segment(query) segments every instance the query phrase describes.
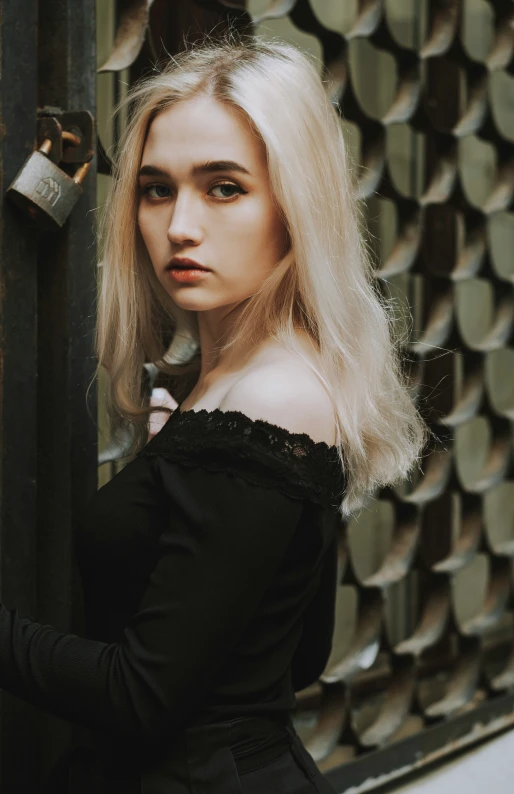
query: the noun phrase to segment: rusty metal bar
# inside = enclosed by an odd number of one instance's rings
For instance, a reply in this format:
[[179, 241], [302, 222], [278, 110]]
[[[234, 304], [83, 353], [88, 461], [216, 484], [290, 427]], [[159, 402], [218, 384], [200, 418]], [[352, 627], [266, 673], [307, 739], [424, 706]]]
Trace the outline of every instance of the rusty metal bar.
[[[97, 419], [96, 390], [92, 387], [86, 407], [86, 390], [95, 369], [93, 350], [94, 308], [96, 293], [96, 247], [95, 240], [96, 166], [94, 162], [83, 186], [84, 192], [64, 228], [42, 241], [38, 253], [38, 619], [62, 630], [83, 635], [82, 598], [73, 549], [73, 533], [86, 501], [97, 489]], [[38, 52], [38, 107], [56, 106], [66, 111], [86, 110], [95, 115], [96, 75], [95, 0], [44, 0], [39, 9]], [[53, 763], [80, 734], [80, 729], [47, 713], [42, 717], [44, 727], [38, 748], [39, 775], [44, 779]]]
[[[20, 614], [36, 617], [36, 580], [37, 553], [36, 532], [37, 494], [37, 246], [34, 236], [26, 233], [26, 223], [13, 206], [3, 199], [0, 229], [0, 584], [0, 599], [6, 607], [19, 609]], [[35, 57], [37, 34], [37, 0], [26, 0], [21, 15], [18, 3], [1, 2], [0, 25], [1, 77], [0, 84], [0, 182], [2, 196], [23, 163], [32, 152], [36, 137], [37, 65]], [[0, 790], [14, 793], [33, 790], [37, 772], [29, 758], [37, 738], [38, 710], [0, 689], [0, 742], [2, 761], [0, 768]]]
[[426, 728], [412, 736], [371, 753], [366, 753], [334, 770], [324, 773], [327, 778], [338, 791], [360, 794], [380, 788], [380, 792], [394, 791], [394, 788], [381, 788], [422, 769], [445, 759], [455, 753], [487, 739], [503, 730], [514, 727], [514, 693], [498, 697], [449, 720]]

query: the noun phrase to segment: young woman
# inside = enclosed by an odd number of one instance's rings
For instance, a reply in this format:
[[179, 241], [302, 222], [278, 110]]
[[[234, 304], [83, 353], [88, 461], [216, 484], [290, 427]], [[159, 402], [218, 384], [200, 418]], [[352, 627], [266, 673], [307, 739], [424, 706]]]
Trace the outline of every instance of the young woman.
[[[316, 681], [325, 669], [333, 638], [339, 525], [376, 487], [403, 479], [420, 456], [426, 433], [404, 383], [386, 306], [373, 287], [370, 266], [361, 237], [338, 114], [326, 96], [314, 65], [292, 46], [251, 38], [190, 48], [130, 92], [130, 120], [120, 150], [104, 224], [103, 274], [98, 308], [97, 361], [109, 372], [111, 426], [129, 425], [134, 441], [126, 466], [92, 497], [75, 541], [85, 598], [86, 638], [63, 634], [1, 607], [0, 685], [22, 698], [90, 730], [91, 742], [74, 747], [52, 772], [44, 792], [131, 794], [327, 794], [334, 791], [300, 740], [291, 721], [296, 692]], [[180, 405], [148, 443], [149, 408], [142, 380], [147, 361], [175, 378]]]

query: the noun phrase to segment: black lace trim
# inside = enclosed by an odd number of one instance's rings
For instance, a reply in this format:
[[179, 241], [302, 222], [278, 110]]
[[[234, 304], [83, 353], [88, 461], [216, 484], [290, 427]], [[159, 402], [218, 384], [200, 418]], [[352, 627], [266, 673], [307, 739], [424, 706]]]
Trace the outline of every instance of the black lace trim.
[[225, 471], [242, 476], [250, 483], [279, 489], [296, 499], [308, 499], [326, 507], [337, 508], [341, 503], [346, 479], [341, 467], [336, 447], [322, 442], [315, 442], [307, 433], [295, 433], [262, 419], [253, 420], [240, 411], [223, 411], [218, 408], [209, 411], [205, 409], [180, 412], [177, 408], [157, 435], [136, 456], [159, 456], [191, 466], [201, 466], [213, 471]]

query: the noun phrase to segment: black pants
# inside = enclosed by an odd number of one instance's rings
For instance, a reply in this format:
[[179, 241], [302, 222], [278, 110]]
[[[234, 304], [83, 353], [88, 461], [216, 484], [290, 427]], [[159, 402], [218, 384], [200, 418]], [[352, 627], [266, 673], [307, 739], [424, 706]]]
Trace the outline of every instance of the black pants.
[[144, 772], [138, 780], [123, 780], [106, 777], [95, 766], [90, 748], [75, 748], [66, 762], [62, 761], [52, 773], [45, 786], [43, 794], [338, 794], [320, 771], [295, 730], [290, 715], [281, 718], [251, 717], [193, 726], [186, 729], [157, 765]]

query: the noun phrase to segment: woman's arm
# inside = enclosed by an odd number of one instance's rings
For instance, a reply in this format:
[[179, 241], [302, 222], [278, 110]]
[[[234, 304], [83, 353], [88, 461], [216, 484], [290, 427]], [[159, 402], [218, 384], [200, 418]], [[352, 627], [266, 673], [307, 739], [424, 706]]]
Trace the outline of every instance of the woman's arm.
[[160, 534], [158, 560], [136, 614], [129, 620], [120, 642], [110, 644], [56, 631], [52, 626], [38, 624], [0, 605], [0, 686], [15, 695], [58, 716], [89, 728], [151, 739], [180, 726], [202, 697], [255, 613], [290, 544], [302, 510], [302, 502], [275, 489], [250, 483], [227, 470], [209, 471], [197, 466], [183, 466], [158, 456], [152, 459], [156, 478], [160, 479], [170, 504], [170, 525]]
[[298, 692], [317, 681], [325, 670], [332, 648], [335, 625], [335, 610], [337, 583], [338, 559], [338, 539], [336, 535], [326, 553], [323, 566], [320, 575], [320, 581], [318, 589], [314, 597], [306, 609], [303, 616], [303, 629], [300, 641], [296, 649], [291, 664], [293, 689]]

